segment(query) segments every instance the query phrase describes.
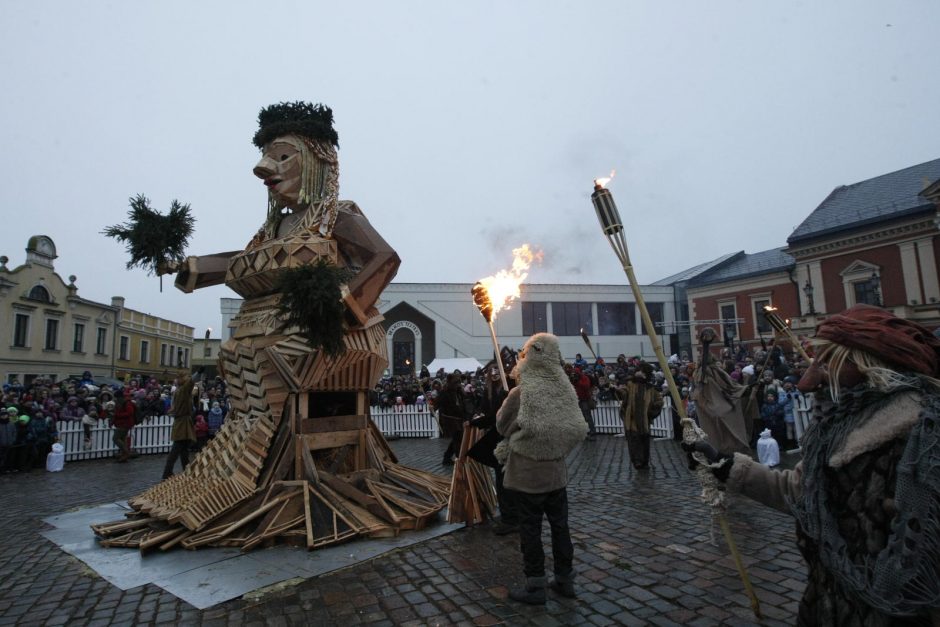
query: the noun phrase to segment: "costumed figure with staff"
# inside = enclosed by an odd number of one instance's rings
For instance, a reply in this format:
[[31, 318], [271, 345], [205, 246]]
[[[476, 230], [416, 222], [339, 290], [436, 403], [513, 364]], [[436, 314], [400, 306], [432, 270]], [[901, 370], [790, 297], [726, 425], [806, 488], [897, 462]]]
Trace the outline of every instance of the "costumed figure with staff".
[[755, 396], [757, 383], [741, 385], [732, 379], [711, 354], [710, 347], [718, 335], [710, 326], [699, 331], [699, 339], [701, 343], [701, 363], [692, 395], [701, 427], [708, 435], [709, 441], [717, 448], [724, 451], [748, 453], [751, 449], [750, 442], [761, 429], [755, 429], [754, 425], [762, 425]]
[[[464, 521], [468, 525], [483, 521], [487, 515], [495, 516], [498, 505], [502, 502], [504, 512], [508, 511], [508, 499], [503, 488], [499, 496], [486, 466], [491, 466], [498, 469], [501, 463], [495, 460], [488, 449], [496, 444], [493, 438], [498, 436], [494, 428], [486, 433], [479, 423], [464, 425], [458, 456], [451, 479], [451, 492], [448, 508], [448, 522]], [[533, 253], [526, 244], [512, 251], [514, 256], [512, 270], [502, 270], [493, 276], [482, 279], [472, 287], [471, 294], [474, 302], [487, 323], [496, 356], [501, 354], [495, 332], [494, 321], [496, 313], [520, 295], [520, 285], [532, 261], [539, 258], [541, 253]], [[509, 391], [503, 360], [494, 359], [496, 372], [491, 378], [498, 377], [499, 389], [503, 395]], [[494, 387], [491, 391], [490, 404], [493, 412], [501, 400]], [[511, 525], [496, 527], [502, 530], [511, 531]], [[497, 471], [497, 481], [503, 477]], [[490, 385], [495, 386], [497, 382], [491, 381]]]
[[795, 517], [798, 546], [808, 565], [808, 579], [796, 619], [798, 625], [940, 625], [940, 379], [940, 341], [928, 329], [875, 306], [857, 305], [820, 323], [810, 344], [815, 356], [798, 385], [803, 393], [816, 393], [813, 421], [803, 437], [803, 458], [793, 470], [773, 470], [754, 461], [750, 456], [719, 451], [703, 440], [687, 447], [703, 456], [713, 474], [732, 492], [738, 492]]
[[620, 402], [620, 416], [624, 426], [624, 432], [631, 464], [638, 470], [648, 470], [650, 459], [651, 422], [661, 413], [664, 403], [662, 393], [652, 384], [653, 370], [651, 365], [642, 361], [630, 380], [615, 390], [616, 397]]
[[[483, 452], [491, 444], [484, 444], [477, 448], [479, 442], [496, 434], [487, 434], [479, 424], [464, 424], [459, 441], [458, 457], [452, 474], [450, 499], [448, 509], [448, 522], [464, 521], [468, 525], [483, 521], [487, 515], [494, 516], [499, 502], [499, 497], [486, 465], [499, 466], [497, 462], [489, 463], [478, 458], [492, 456]], [[526, 271], [531, 263], [537, 256], [530, 251], [527, 245], [514, 250], [513, 270], [502, 270], [494, 276], [483, 279], [475, 284], [471, 290], [473, 301], [487, 322], [494, 348], [494, 356], [500, 353], [493, 322], [497, 312], [519, 295], [519, 286], [526, 275]], [[509, 389], [502, 359], [496, 359], [495, 363], [501, 390], [505, 394]], [[469, 455], [470, 451], [476, 448], [477, 455]], [[440, 419], [443, 425], [444, 419], [443, 412]], [[497, 480], [502, 478], [497, 473]]]

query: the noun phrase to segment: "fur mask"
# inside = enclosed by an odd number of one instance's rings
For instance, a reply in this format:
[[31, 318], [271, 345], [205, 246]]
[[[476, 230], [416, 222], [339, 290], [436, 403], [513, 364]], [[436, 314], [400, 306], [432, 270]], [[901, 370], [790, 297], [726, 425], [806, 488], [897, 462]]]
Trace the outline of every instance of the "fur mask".
[[565, 457], [587, 434], [587, 425], [579, 408], [576, 394], [564, 371], [557, 337], [547, 333], [539, 333], [530, 338], [523, 349], [516, 370], [520, 388], [520, 407], [517, 422], [520, 431], [514, 432], [506, 443], [508, 450], [536, 460], [553, 460]]

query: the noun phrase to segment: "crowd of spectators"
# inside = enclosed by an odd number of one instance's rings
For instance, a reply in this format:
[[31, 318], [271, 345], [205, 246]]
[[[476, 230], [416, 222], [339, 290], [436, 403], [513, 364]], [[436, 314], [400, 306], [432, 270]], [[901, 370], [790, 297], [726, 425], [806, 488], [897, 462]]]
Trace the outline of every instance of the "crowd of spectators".
[[[59, 381], [38, 377], [24, 385], [14, 378], [4, 386], [0, 404], [0, 472], [21, 472], [42, 466], [53, 443], [57, 442], [62, 422], [81, 423], [84, 431], [84, 446], [87, 450], [92, 444], [92, 429], [103, 426], [114, 426], [115, 409], [123, 397], [133, 402], [135, 425], [168, 413], [177, 382], [160, 383], [154, 378], [129, 378], [125, 383], [98, 384], [87, 370], [82, 377]], [[225, 385], [220, 376], [201, 387], [198, 398], [194, 399], [197, 426], [202, 422], [200, 443], [204, 442], [218, 431], [228, 411]]]
[[[807, 364], [801, 363], [798, 352], [785, 350], [779, 346], [757, 346], [751, 349], [741, 345], [723, 348], [713, 357], [737, 384], [753, 388], [762, 424], [755, 431], [754, 440], [763, 428], [770, 429], [774, 438], [782, 445], [795, 445], [795, 406], [801, 395], [795, 386]], [[639, 370], [652, 368], [652, 384], [669, 396], [664, 374], [656, 361], [646, 362], [639, 356], [618, 355], [612, 362], [599, 357], [591, 361], [578, 354], [564, 367], [581, 400], [586, 401], [592, 409], [600, 402], [616, 401], [616, 390], [623, 387]], [[420, 411], [434, 406], [446, 383], [449, 374], [442, 369], [432, 375], [425, 366], [418, 374], [388, 375], [382, 378], [370, 394], [370, 405], [377, 407], [404, 410], [405, 406], [416, 405]], [[696, 404], [691, 400], [696, 381], [694, 376], [698, 365], [683, 351], [668, 358], [668, 363], [689, 417], [696, 418]], [[483, 398], [485, 379], [483, 369], [472, 372], [455, 372], [451, 374], [459, 379], [468, 417], [478, 412]], [[674, 435], [681, 437], [677, 414], [674, 423]]]
[[[4, 385], [0, 411], [0, 471], [15, 472], [41, 466], [51, 446], [58, 438], [58, 424], [69, 421], [82, 423], [85, 433], [85, 446], [90, 447], [92, 429], [103, 424], [113, 425], [115, 404], [118, 394], [128, 395], [135, 407], [135, 425], [168, 413], [176, 383], [159, 383], [155, 378], [131, 378], [123, 385], [98, 385], [88, 371], [81, 378], [57, 382], [39, 377], [24, 386], [15, 379]], [[762, 424], [780, 444], [795, 444], [795, 406], [801, 395], [796, 386], [804, 368], [796, 353], [784, 351], [779, 347], [748, 349], [741, 346], [723, 348], [718, 356], [720, 366], [739, 384], [754, 387]], [[460, 386], [466, 416], [477, 414], [483, 401], [486, 378], [483, 370], [447, 373], [442, 369], [432, 374], [424, 366], [418, 374], [384, 376], [370, 393], [370, 404], [376, 407], [401, 409], [412, 404], [422, 411], [434, 406], [449, 378]], [[616, 400], [616, 390], [624, 386], [642, 368], [649, 368], [639, 356], [628, 357], [621, 353], [610, 363], [599, 357], [590, 362], [578, 353], [565, 368], [582, 401], [592, 408], [598, 403]], [[202, 386], [195, 402], [194, 422], [200, 447], [220, 429], [228, 410], [224, 381], [218, 377]], [[668, 362], [688, 414], [695, 419], [696, 409], [690, 395], [695, 385], [696, 364], [684, 353], [670, 356]], [[653, 362], [651, 383], [667, 393], [665, 377], [658, 365]], [[680, 433], [677, 422], [673, 433]]]

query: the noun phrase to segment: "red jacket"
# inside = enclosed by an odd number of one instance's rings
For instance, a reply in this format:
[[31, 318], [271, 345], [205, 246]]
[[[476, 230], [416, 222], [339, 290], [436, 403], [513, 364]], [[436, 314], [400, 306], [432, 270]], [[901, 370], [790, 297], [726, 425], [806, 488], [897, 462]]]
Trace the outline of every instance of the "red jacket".
[[581, 372], [579, 379], [575, 382], [573, 384], [575, 388], [576, 394], [579, 401], [587, 401], [591, 399], [591, 382], [589, 377]]
[[128, 398], [115, 405], [113, 423], [116, 429], [130, 429], [134, 427], [135, 423], [136, 407]]

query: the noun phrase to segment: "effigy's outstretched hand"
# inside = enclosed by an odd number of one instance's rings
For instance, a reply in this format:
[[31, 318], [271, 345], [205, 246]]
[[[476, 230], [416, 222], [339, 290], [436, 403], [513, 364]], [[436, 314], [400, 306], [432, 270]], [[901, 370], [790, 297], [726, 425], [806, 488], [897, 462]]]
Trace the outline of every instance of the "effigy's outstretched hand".
[[165, 261], [158, 262], [156, 266], [156, 272], [159, 277], [167, 274], [175, 274], [181, 269], [182, 263], [175, 260], [163, 260]]

